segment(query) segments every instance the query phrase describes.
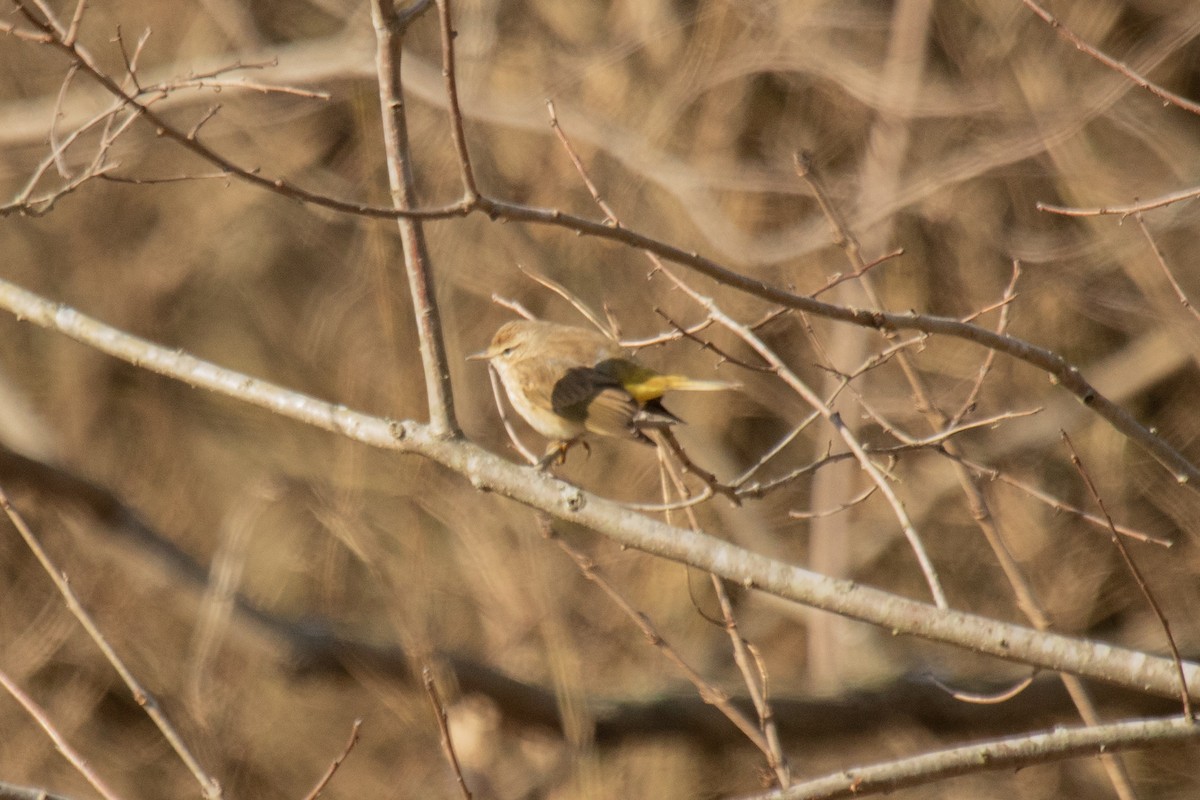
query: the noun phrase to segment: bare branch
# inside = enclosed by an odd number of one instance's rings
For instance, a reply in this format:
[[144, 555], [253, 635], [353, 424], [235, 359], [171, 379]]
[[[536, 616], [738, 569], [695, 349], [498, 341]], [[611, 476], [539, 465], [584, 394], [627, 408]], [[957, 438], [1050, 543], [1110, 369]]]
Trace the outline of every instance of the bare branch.
[[[59, 333], [134, 365], [377, 448], [418, 455], [430, 459], [463, 476], [479, 489], [500, 493], [514, 501], [589, 528], [621, 544], [709, 571], [737, 584], [870, 623], [894, 632], [957, 645], [999, 658], [1077, 674], [1160, 695], [1174, 696], [1179, 688], [1174, 661], [1133, 650], [1035, 630], [963, 612], [944, 610], [850, 581], [826, 577], [741, 548], [709, 535], [660, 523], [545, 474], [512, 464], [464, 440], [447, 440], [420, 423], [374, 417], [298, 393], [112, 328], [63, 304], [52, 303], [7, 281], [0, 280], [0, 306], [21, 319]], [[1189, 687], [1200, 686], [1200, 665], [1183, 662]]]
[[1135, 720], [1104, 725], [1057, 729], [1047, 732], [1011, 737], [933, 752], [868, 766], [849, 768], [827, 776], [796, 784], [787, 791], [763, 794], [742, 800], [829, 800], [887, 793], [911, 786], [925, 785], [941, 779], [991, 770], [1007, 770], [1051, 761], [1146, 747], [1173, 742], [1186, 741], [1200, 737], [1200, 728], [1187, 719], [1174, 717], [1165, 719]]
[[43, 788], [39, 787], [20, 786], [0, 780], [0, 800], [73, 800], [65, 796], [50, 792]]
[[494, 367], [489, 362], [488, 367], [489, 378], [496, 407], [504, 428], [513, 446], [527, 463], [533, 465], [539, 463], [540, 458], [527, 448], [517, 435], [506, 409], [506, 405], [503, 398], [506, 394], [502, 390], [498, 375]]
[[0, 506], [57, 587], [67, 606], [130, 690], [134, 699], [156, 725], [161, 733], [199, 783], [204, 797], [210, 800], [218, 800], [223, 796], [220, 784], [206, 772], [161, 708], [156, 698], [144, 688], [105, 637], [71, 588], [65, 575], [57, 569], [36, 537], [10, 503], [6, 493], [0, 488]]
[[[1049, 494], [1000, 470], [972, 461], [961, 456], [947, 453], [949, 457], [991, 480], [997, 480], [1013, 487], [1046, 505], [1055, 511], [1067, 513], [1080, 518], [1095, 526], [1107, 529], [1107, 524], [1105, 520], [1078, 507]], [[1140, 541], [1168, 548], [1173, 546], [1173, 542], [1166, 538], [1151, 535], [1139, 530], [1122, 525], [1114, 525], [1117, 532], [1123, 536]]]
[[776, 304], [863, 327], [885, 330], [912, 329], [968, 340], [1030, 364], [1048, 373], [1056, 383], [1082, 400], [1091, 409], [1160, 462], [1182, 484], [1195, 483], [1200, 492], [1200, 468], [1132, 417], [1127, 411], [1098, 392], [1071, 363], [1053, 351], [958, 320], [913, 313], [899, 313], [843, 307], [800, 296], [757, 279], [742, 275], [696, 252], [690, 252], [628, 229], [567, 214], [555, 209], [542, 209], [482, 196], [475, 201], [422, 209], [386, 208], [332, 198], [300, 188], [280, 178], [270, 178], [235, 164], [173, 126], [136, 98], [126, 93], [74, 45], [66, 45], [51, 26], [32, 13], [24, 0], [12, 0], [43, 35], [39, 41], [55, 46], [76, 62], [103, 87], [154, 125], [161, 135], [171, 139], [235, 177], [284, 196], [345, 213], [382, 218], [436, 219], [465, 216], [479, 210], [491, 218], [566, 228], [576, 233], [624, 243], [698, 272], [738, 290]]
[[448, 725], [446, 712], [436, 687], [432, 669], [427, 665], [422, 668], [422, 676], [424, 688], [433, 708], [439, 732], [443, 753], [451, 767], [464, 800], [472, 800], [472, 795], [467, 785], [453, 745]]
[[1124, 217], [1160, 208], [1200, 197], [1200, 187], [1170, 193], [1151, 200], [1121, 205], [1085, 208], [1071, 207], [1039, 202], [1035, 205], [1038, 210], [1063, 216], [1078, 217], [1101, 216], [1112, 215]]
[[1193, 114], [1200, 114], [1200, 104], [1169, 91], [1145, 78], [1119, 61], [1109, 56], [1087, 43], [1044, 8], [1033, 0], [1022, 0], [1023, 4], [1053, 28], [1055, 32], [1082, 52], [1105, 66], [1117, 72], [1129, 80], [1167, 103]]
[[1109, 528], [1112, 540], [1128, 570], [1158, 622], [1177, 667], [1184, 718], [1193, 719], [1193, 713], [1185, 674], [1181, 665], [1182, 660], [1168, 621], [1144, 577], [1122, 539], [1118, 534], [1099, 491], [1065, 431], [1061, 431], [1061, 437], [1070, 454], [1072, 463], [1081, 476], [1089, 492], [1104, 516]]
[[[430, 422], [435, 433], [447, 437], [459, 436], [460, 432], [455, 416], [449, 370], [429, 255], [422, 226], [419, 220], [397, 217], [404, 254], [405, 267], [415, 313], [420, 352], [423, 365]], [[377, 42], [376, 57], [385, 149], [393, 205], [397, 210], [408, 211], [416, 207], [416, 196], [401, 77], [403, 27], [391, 0], [372, 0], [371, 7]]]
[[107, 800], [122, 800], [89, 765], [86, 760], [59, 732], [44, 710], [16, 685], [4, 670], [0, 670], [0, 684], [25, 710], [46, 733], [54, 743], [56, 748], [93, 787]]
[[767, 752], [767, 742], [755, 724], [730, 702], [728, 694], [705, 679], [701, 674], [688, 664], [682, 656], [657, 630], [646, 615], [642, 613], [623, 596], [602, 573], [593, 560], [561, 538], [554, 529], [548, 517], [539, 514], [538, 522], [542, 535], [551, 540], [573, 561], [583, 576], [599, 588], [608, 598], [642, 633], [647, 639], [696, 689], [702, 700], [715, 707], [762, 752]]
[[354, 748], [358, 742], [362, 725], [362, 719], [356, 719], [353, 723], [349, 739], [339, 756], [335, 758], [311, 791], [305, 796], [304, 800], [316, 800], [322, 793], [347, 757]]
[[1180, 304], [1190, 313], [1194, 320], [1200, 321], [1200, 314], [1190, 301], [1183, 289], [1174, 276], [1163, 254], [1145, 221], [1141, 213], [1135, 213], [1134, 217], [1137, 224], [1152, 252], [1158, 265], [1170, 284]]
[[464, 192], [463, 202], [468, 205], [473, 204], [479, 195], [466, 142], [462, 112], [459, 103], [456, 74], [454, 41], [458, 34], [453, 27], [450, 0], [437, 0], [442, 58], [442, 72], [445, 83], [451, 134], [456, 149]]

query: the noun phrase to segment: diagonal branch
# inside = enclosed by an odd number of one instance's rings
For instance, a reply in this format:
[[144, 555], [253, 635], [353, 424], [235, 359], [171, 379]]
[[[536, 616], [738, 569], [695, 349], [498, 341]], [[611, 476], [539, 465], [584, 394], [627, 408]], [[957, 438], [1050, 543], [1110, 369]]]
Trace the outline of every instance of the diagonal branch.
[[137, 679], [102, 633], [71, 587], [67, 578], [53, 563], [33, 532], [12, 506], [5, 491], [0, 487], [0, 508], [8, 517], [62, 595], [68, 607], [122, 679], [137, 703], [147, 714], [199, 783], [202, 795], [210, 800], [222, 798], [222, 789], [217, 780], [208, 774], [169, 719], [156, 699]]
[[1027, 8], [1053, 28], [1055, 32], [1081, 52], [1087, 55], [1106, 67], [1120, 74], [1133, 83], [1153, 94], [1165, 103], [1170, 104], [1193, 114], [1200, 114], [1200, 104], [1166, 89], [1154, 83], [1116, 59], [1106, 54], [1085, 41], [1043, 7], [1032, 0], [1021, 0]]
[[[0, 306], [23, 320], [60, 333], [131, 364], [374, 447], [425, 457], [460, 475], [480, 490], [499, 493], [517, 502], [597, 532], [623, 545], [706, 570], [734, 583], [885, 628], [895, 633], [918, 636], [1007, 660], [1079, 675], [1162, 696], [1178, 697], [1179, 677], [1174, 661], [1131, 649], [1036, 630], [968, 613], [945, 610], [850, 581], [831, 578], [755, 553], [704, 533], [664, 524], [542, 473], [506, 461], [468, 441], [441, 437], [428, 424], [379, 418], [311, 397], [150, 342], [106, 325], [63, 304], [55, 303], [0, 279]], [[1192, 698], [1200, 700], [1200, 664], [1185, 661], [1182, 665]]]
[[760, 795], [744, 800], [826, 800], [888, 793], [907, 787], [927, 784], [936, 780], [988, 770], [1017, 769], [1028, 765], [1172, 742], [1184, 742], [1200, 736], [1200, 730], [1189, 719], [1174, 717], [1163, 719], [1133, 720], [1111, 724], [1069, 728], [1057, 728], [1051, 731], [1011, 737], [926, 753], [879, 764], [852, 768], [794, 785], [789, 790]]
[[7, 691], [37, 723], [53, 741], [56, 748], [92, 786], [106, 800], [121, 800], [121, 796], [115, 793], [107, 784], [90, 766], [87, 761], [66, 739], [51, 721], [45, 711], [8, 676], [4, 671], [0, 670], [0, 687]]
[[1083, 404], [1148, 453], [1173, 474], [1177, 482], [1200, 492], [1200, 468], [1164, 440], [1137, 421], [1128, 411], [1102, 394], [1085, 379], [1078, 368], [1058, 353], [1023, 340], [957, 319], [909, 312], [901, 313], [841, 306], [794, 294], [764, 281], [738, 273], [695, 251], [687, 251], [630, 229], [566, 214], [556, 210], [540, 209], [481, 196], [477, 206], [491, 217], [566, 228], [580, 234], [621, 242], [633, 248], [647, 251], [742, 292], [779, 305], [862, 327], [884, 330], [914, 330], [966, 340], [1024, 362], [1047, 373], [1052, 381], [1079, 399]]
[[232, 176], [263, 189], [302, 202], [341, 212], [370, 217], [390, 219], [402, 216], [425, 219], [464, 216], [471, 211], [471, 207], [461, 202], [437, 208], [418, 210], [405, 210], [334, 198], [305, 189], [285, 179], [261, 174], [257, 168], [243, 167], [206, 146], [194, 136], [168, 122], [165, 118], [118, 84], [113, 78], [100, 68], [89, 54], [75, 42], [66, 40], [53, 19], [44, 19], [33, 11], [24, 0], [11, 0], [19, 11], [37, 29], [37, 33], [25, 32], [8, 25], [0, 25], [0, 31], [40, 44], [49, 45], [61, 51], [86, 74], [124, 105], [153, 125], [159, 136], [173, 141]]

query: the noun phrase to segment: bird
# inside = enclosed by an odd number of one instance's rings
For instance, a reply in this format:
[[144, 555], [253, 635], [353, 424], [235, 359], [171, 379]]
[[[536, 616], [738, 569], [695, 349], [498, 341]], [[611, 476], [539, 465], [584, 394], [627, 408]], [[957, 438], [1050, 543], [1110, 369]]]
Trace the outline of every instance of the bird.
[[496, 371], [514, 409], [540, 434], [551, 441], [539, 466], [544, 467], [556, 459], [561, 464], [569, 448], [588, 434], [654, 443], [647, 433], [683, 422], [663, 406], [661, 397], [669, 391], [718, 391], [738, 388], [739, 384], [717, 380], [698, 380], [683, 375], [659, 373], [635, 361], [613, 338], [595, 330], [543, 321], [521, 319], [508, 322], [499, 327], [486, 350], [467, 356], [469, 360], [487, 360]]

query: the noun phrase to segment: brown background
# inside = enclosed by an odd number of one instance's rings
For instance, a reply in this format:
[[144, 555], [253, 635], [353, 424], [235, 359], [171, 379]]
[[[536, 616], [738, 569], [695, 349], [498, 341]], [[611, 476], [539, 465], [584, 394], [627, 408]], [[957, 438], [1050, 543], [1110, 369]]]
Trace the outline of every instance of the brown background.
[[[1199, 177], [1200, 119], [1164, 103], [1078, 52], [1018, 2], [568, 2], [456, 3], [459, 67], [467, 133], [482, 189], [503, 198], [599, 216], [548, 124], [544, 100], [551, 97], [593, 180], [627, 225], [776, 284], [811, 293], [848, 266], [808, 190], [793, 172], [792, 153], [806, 148], [871, 261], [900, 246], [905, 254], [872, 273], [887, 308], [962, 317], [1000, 301], [1016, 258], [1023, 264], [1009, 331], [1069, 357], [1112, 398], [1196, 458], [1199, 323], [1180, 305], [1133, 219], [1051, 217], [1034, 204], [1113, 205], [1193, 186]], [[7, 317], [0, 318], [0, 441], [112, 492], [156, 534], [212, 573], [207, 592], [171, 561], [19, 469], [5, 483], [104, 631], [232, 797], [302, 798], [363, 717], [362, 739], [328, 789], [331, 797], [452, 797], [455, 791], [425, 694], [370, 651], [353, 651], [336, 671], [223, 601], [233, 591], [280, 623], [316, 622], [345, 641], [445, 653], [535, 686], [564, 714], [566, 733], [519, 723], [512, 698], [446, 689], [458, 748], [477, 797], [701, 797], [759, 789], [762, 757], [688, 721], [665, 734], [588, 736], [590, 720], [688, 691], [675, 671], [537, 530], [531, 514], [419, 459], [383, 454], [158, 377]], [[198, 178], [145, 185], [91, 181], [41, 218], [0, 218], [2, 277], [154, 341], [355, 409], [396, 418], [424, 418], [424, 392], [395, 225], [303, 206], [230, 179], [136, 123], [113, 149], [124, 179]], [[330, 100], [232, 90], [177, 90], [160, 107], [185, 131], [219, 102], [200, 137], [235, 162], [334, 196], [388, 203], [368, 9], [358, 2], [104, 2], [89, 7], [81, 37], [102, 65], [119, 75], [116, 25], [130, 44], [147, 28], [142, 84], [277, 57], [279, 64], [247, 78], [329, 92]], [[788, 748], [798, 775], [813, 775], [995, 732], [1077, 721], [1066, 707], [1038, 715], [1035, 703], [964, 711], [974, 723], [914, 719], [901, 709], [899, 677], [926, 671], [971, 687], [1019, 678], [1027, 672], [740, 594], [741, 631], [760, 650], [775, 698], [838, 698], [871, 688], [867, 714], [836, 734], [797, 716]], [[474, 217], [428, 224], [460, 421], [470, 438], [509, 453], [482, 366], [464, 362], [511, 313], [491, 301], [495, 292], [554, 320], [583, 324], [570, 306], [521, 274], [518, 265], [555, 278], [595, 309], [609, 307], [627, 337], [647, 336], [703, 314], [628, 248], [545, 228]], [[1197, 640], [1197, 497], [1033, 369], [999, 357], [986, 381], [974, 417], [1045, 408], [962, 438], [968, 455], [1079, 506], [1093, 504], [1057, 440], [1068, 428], [1116, 520], [1177, 542], [1172, 550], [1133, 546], [1184, 650]], [[0, 536], [0, 663], [125, 798], [195, 796], [197, 787], [68, 612], [22, 542], [6, 527]], [[835, 467], [735, 509], [718, 500], [699, 510], [705, 528], [753, 549], [923, 599], [928, 596], [890, 510], [877, 498], [821, 521], [790, 520], [787, 512], [836, 509], [866, 488], [856, 467]], [[1002, 530], [1058, 628], [1163, 652], [1162, 635], [1103, 532], [996, 482], [987, 491]], [[674, 400], [692, 457], [725, 477], [736, 475], [810, 411], [777, 380], [679, 342], [642, 353], [648, 364], [744, 382], [741, 393]], [[893, 473], [957, 607], [1024, 622], [943, 458], [919, 452], [902, 458]], [[702, 617], [716, 610], [705, 576], [565, 530], [703, 674], [735, 694], [741, 686], [724, 633]], [[1086, 40], [1183, 96], [1200, 97], [1200, 12], [1192, 2], [1091, 0], [1053, 7]], [[50, 49], [0, 36], [0, 201], [15, 196], [40, 160], [68, 61]], [[457, 199], [458, 175], [446, 125], [435, 16], [427, 15], [409, 32], [405, 74], [422, 201]], [[892, 343], [875, 333], [788, 315], [763, 328], [763, 338], [822, 393], [869, 358]], [[1095, 760], [952, 781], [897, 797], [1100, 797], [1112, 792]], [[0, 779], [86, 797], [90, 790], [14, 702], [0, 697]], [[891, 362], [859, 378], [837, 406], [867, 443], [894, 443], [875, 415], [916, 436], [930, 433], [898, 368]], [[651, 450], [603, 441], [572, 455], [564, 475], [605, 496], [654, 503], [660, 492]], [[937, 401], [953, 412], [967, 395], [986, 352], [963, 342], [933, 339], [908, 349]], [[1196, 206], [1186, 202], [1145, 216], [1183, 290], [1198, 297]], [[1178, 747], [1126, 759], [1143, 797], [1193, 797], [1196, 760]], [[769, 478], [820, 457], [835, 435], [816, 425], [762, 471]], [[771, 308], [702, 279], [690, 282], [750, 322]], [[97, 103], [96, 86], [74, 78], [62, 130]], [[842, 284], [824, 299], [866, 306], [855, 284]], [[752, 356], [724, 333], [708, 337], [739, 359]]]

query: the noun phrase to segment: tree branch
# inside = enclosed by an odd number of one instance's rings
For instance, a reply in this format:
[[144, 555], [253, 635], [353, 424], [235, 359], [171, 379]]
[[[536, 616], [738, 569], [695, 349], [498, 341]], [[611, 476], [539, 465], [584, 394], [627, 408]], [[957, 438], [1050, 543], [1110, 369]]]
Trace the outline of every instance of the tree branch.
[[[404, 255], [405, 267], [413, 303], [425, 380], [430, 424], [435, 435], [450, 437], [460, 434], [454, 411], [450, 377], [432, 273], [432, 268], [421, 220], [398, 215], [397, 219]], [[372, 0], [371, 7], [377, 42], [376, 58], [381, 106], [384, 144], [393, 205], [398, 211], [414, 210], [417, 203], [401, 78], [403, 30], [416, 18], [412, 13], [400, 18], [391, 0]]]
[[[67, 306], [52, 302], [0, 279], [0, 306], [21, 319], [60, 333], [134, 365], [375, 447], [425, 457], [465, 477], [476, 489], [495, 492], [527, 506], [593, 530], [620, 544], [706, 570], [735, 583], [885, 628], [897, 634], [907, 634], [1038, 667], [1076, 674], [1163, 696], [1177, 696], [1179, 678], [1174, 661], [1138, 651], [1036, 630], [958, 611], [939, 611], [936, 607], [846, 580], [831, 578], [754, 553], [707, 534], [664, 524], [542, 473], [506, 461], [466, 440], [448, 440], [423, 423], [378, 418], [307, 396], [158, 345], [106, 325]], [[1200, 665], [1186, 661], [1182, 666], [1193, 698], [1200, 699]]]
[[738, 273], [694, 251], [690, 252], [630, 229], [545, 208], [533, 207], [480, 195], [451, 204], [421, 209], [384, 208], [365, 203], [340, 200], [301, 188], [280, 178], [263, 177], [255, 170], [240, 167], [177, 128], [129, 94], [95, 65], [91, 58], [73, 43], [64, 42], [52, 25], [37, 17], [22, 0], [11, 0], [39, 30], [33, 41], [55, 46], [116, 97], [154, 125], [160, 135], [170, 139], [237, 178], [283, 196], [336, 211], [375, 218], [441, 219], [466, 216], [478, 210], [492, 219], [550, 225], [645, 250], [765, 301], [846, 323], [883, 330], [916, 330], [968, 340], [1029, 364], [1049, 374], [1053, 381], [1069, 392], [1166, 467], [1178, 482], [1200, 492], [1200, 468], [1118, 405], [1099, 393], [1068, 360], [1050, 350], [961, 320], [919, 314], [857, 309], [822, 302]]
[[864, 767], [845, 769], [834, 774], [793, 785], [789, 790], [758, 795], [743, 800], [825, 800], [885, 793], [946, 778], [988, 770], [1011, 769], [1051, 761], [1200, 738], [1200, 729], [1187, 718], [1174, 717], [1169, 719], [1135, 720], [1105, 725], [1056, 729], [1052, 731], [1006, 738], [933, 752]]

